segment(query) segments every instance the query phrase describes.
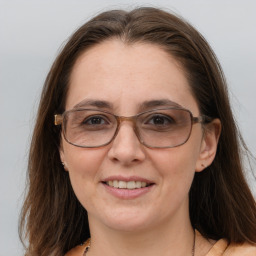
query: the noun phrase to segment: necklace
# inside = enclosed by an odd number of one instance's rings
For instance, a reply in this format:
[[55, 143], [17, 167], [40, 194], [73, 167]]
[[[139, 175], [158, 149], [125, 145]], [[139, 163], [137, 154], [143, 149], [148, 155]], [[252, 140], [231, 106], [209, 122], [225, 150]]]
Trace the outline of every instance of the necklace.
[[[87, 256], [86, 255], [90, 248], [91, 243], [90, 238], [85, 242], [85, 249], [83, 255], [83, 256]], [[195, 242], [196, 238], [195, 231], [194, 229], [194, 239], [193, 243], [192, 252], [191, 256], [194, 256], [195, 254], [195, 244], [196, 240]]]
[[91, 243], [90, 237], [85, 243], [85, 249], [83, 255], [83, 256], [87, 256], [86, 255], [89, 250]]
[[194, 256], [195, 252], [195, 244], [196, 240], [195, 242], [196, 238], [195, 229], [193, 230], [194, 232], [194, 238], [192, 250], [192, 256]]

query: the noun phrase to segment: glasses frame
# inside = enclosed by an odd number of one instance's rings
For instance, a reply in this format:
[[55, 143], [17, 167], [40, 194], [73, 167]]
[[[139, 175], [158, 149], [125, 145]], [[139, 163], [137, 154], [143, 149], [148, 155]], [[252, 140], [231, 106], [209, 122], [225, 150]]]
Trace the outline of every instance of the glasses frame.
[[[180, 146], [186, 143], [189, 139], [190, 138], [193, 125], [197, 123], [201, 123], [203, 124], [211, 122], [214, 119], [210, 117], [205, 115], [201, 115], [196, 117], [194, 117], [190, 110], [186, 109], [187, 108], [171, 107], [166, 107], [164, 108], [160, 108], [148, 110], [137, 114], [133, 116], [125, 117], [127, 116], [119, 116], [112, 113], [108, 111], [95, 109], [85, 108], [77, 108], [69, 110], [66, 111], [61, 114], [55, 114], [54, 117], [54, 125], [57, 126], [61, 125], [64, 138], [68, 143], [77, 147], [86, 148], [98, 148], [103, 147], [109, 144], [114, 140], [118, 133], [120, 128], [121, 123], [125, 121], [130, 121], [133, 125], [133, 129], [140, 143], [145, 146], [149, 148], [172, 148]], [[165, 110], [170, 110], [168, 109], [181, 110], [188, 112], [190, 116], [191, 122], [190, 131], [187, 138], [184, 142], [174, 146], [154, 147], [146, 144], [142, 139], [138, 130], [136, 123], [138, 116], [148, 113], [156, 111]], [[68, 113], [80, 111], [84, 111], [85, 110], [92, 111], [96, 111], [112, 115], [117, 121], [117, 126], [114, 134], [111, 140], [104, 144], [97, 146], [83, 146], [75, 144], [69, 141], [66, 137], [66, 132], [64, 122], [66, 117]]]

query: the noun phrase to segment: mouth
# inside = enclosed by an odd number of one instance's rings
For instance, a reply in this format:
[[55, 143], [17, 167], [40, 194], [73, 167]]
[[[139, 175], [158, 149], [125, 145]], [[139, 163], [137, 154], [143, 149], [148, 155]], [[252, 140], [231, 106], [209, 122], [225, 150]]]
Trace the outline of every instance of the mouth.
[[141, 177], [135, 176], [126, 177], [122, 176], [110, 176], [101, 182], [104, 186], [107, 192], [111, 194], [113, 196], [120, 199], [132, 200], [133, 199], [139, 198], [142, 196], [150, 193], [150, 191], [154, 191], [153, 188], [155, 187], [156, 183], [154, 183], [150, 180]]
[[150, 183], [143, 181], [132, 181], [114, 180], [109, 180], [104, 182], [102, 182], [106, 185], [110, 187], [121, 189], [126, 189], [130, 190], [139, 189], [151, 186], [155, 183]]

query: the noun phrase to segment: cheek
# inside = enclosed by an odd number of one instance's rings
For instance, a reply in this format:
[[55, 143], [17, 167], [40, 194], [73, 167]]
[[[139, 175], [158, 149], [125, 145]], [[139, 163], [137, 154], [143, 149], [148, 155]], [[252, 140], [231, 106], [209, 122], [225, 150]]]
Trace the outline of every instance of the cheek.
[[191, 148], [189, 144], [185, 144], [181, 146], [176, 148], [162, 150], [160, 151], [155, 151], [154, 154], [151, 154], [151, 161], [154, 165], [154, 168], [158, 171], [164, 185], [164, 188], [170, 192], [179, 193], [177, 192], [184, 193], [188, 193], [194, 176], [197, 161], [199, 153], [199, 149], [196, 147], [192, 147]]
[[154, 163], [156, 169], [161, 170], [162, 175], [166, 175], [171, 174], [180, 176], [189, 172], [194, 172], [195, 170], [196, 163], [197, 159], [197, 154], [191, 154], [191, 152], [186, 152], [183, 147], [183, 149], [179, 148], [162, 150], [162, 152], [154, 152], [154, 154], [151, 154], [151, 159], [152, 163]]
[[101, 165], [105, 155], [105, 152], [101, 149], [86, 149], [75, 147], [71, 145], [65, 145], [63, 148], [64, 156], [67, 167], [69, 174], [72, 186], [79, 199], [79, 194], [84, 190], [88, 188], [93, 187], [92, 185], [100, 181], [99, 180]]
[[68, 169], [68, 171], [73, 172], [77, 172], [81, 174], [79, 175], [87, 174], [95, 172], [94, 171], [101, 162], [101, 161], [104, 157], [105, 153], [101, 151], [103, 150], [95, 149], [87, 149], [83, 148], [75, 147], [71, 145], [67, 145], [64, 149], [64, 155], [65, 159]]

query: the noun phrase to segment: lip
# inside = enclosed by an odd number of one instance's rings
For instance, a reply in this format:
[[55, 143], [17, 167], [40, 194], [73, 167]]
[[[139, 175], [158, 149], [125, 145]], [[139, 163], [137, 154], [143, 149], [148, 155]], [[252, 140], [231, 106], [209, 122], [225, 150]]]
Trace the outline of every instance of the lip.
[[[129, 200], [133, 199], [138, 198], [148, 193], [154, 188], [155, 184], [155, 183], [147, 179], [141, 177], [135, 176], [123, 177], [125, 176], [109, 176], [101, 182], [107, 192], [111, 194], [111, 195], [120, 199], [124, 199]], [[115, 188], [107, 185], [106, 182], [109, 181], [114, 181], [112, 180], [126, 181], [124, 182], [135, 181], [145, 182], [151, 184], [151, 185], [146, 187], [133, 189], [129, 189]]]

